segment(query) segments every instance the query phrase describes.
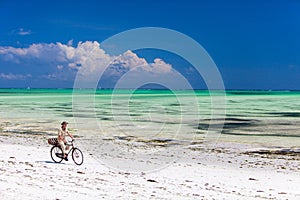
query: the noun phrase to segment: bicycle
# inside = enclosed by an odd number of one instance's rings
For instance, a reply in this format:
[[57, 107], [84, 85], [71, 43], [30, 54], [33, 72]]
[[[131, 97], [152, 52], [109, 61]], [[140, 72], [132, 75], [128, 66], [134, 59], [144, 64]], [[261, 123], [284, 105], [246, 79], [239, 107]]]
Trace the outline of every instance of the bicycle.
[[[54, 146], [50, 149], [50, 153], [52, 160], [56, 163], [60, 163], [64, 159], [63, 154], [62, 148], [61, 147], [58, 143], [57, 138], [49, 138], [48, 141], [49, 144]], [[67, 143], [66, 145], [72, 148], [68, 149], [70, 150], [66, 150], [66, 152], [67, 158], [70, 153], [71, 153], [72, 157], [73, 160], [76, 165], [81, 165], [83, 162], [83, 154], [81, 150], [75, 146], [74, 141], [73, 139], [72, 141]]]

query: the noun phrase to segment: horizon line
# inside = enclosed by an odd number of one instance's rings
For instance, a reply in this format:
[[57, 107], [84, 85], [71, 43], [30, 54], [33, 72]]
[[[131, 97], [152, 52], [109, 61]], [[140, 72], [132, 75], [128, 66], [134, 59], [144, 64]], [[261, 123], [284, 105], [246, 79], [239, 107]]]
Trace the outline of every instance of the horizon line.
[[[35, 88], [27, 87], [5, 87], [1, 88], [0, 86], [0, 89], [13, 89], [32, 90], [37, 90], [41, 89], [50, 90], [167, 90], [182, 91], [184, 90], [189, 91], [193, 90], [210, 91], [219, 91], [223, 89], [205, 89], [201, 88], [185, 89], [177, 89], [159, 88], [117, 88], [68, 88], [70, 87], [62, 88], [43, 88], [33, 87]], [[247, 89], [232, 88], [228, 89], [223, 90], [225, 91], [300, 91], [300, 89]]]

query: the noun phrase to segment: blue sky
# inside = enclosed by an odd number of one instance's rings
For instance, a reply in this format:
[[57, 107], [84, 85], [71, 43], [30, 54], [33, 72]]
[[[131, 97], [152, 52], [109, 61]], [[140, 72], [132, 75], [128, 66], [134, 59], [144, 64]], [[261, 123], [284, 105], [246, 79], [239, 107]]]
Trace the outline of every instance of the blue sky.
[[[77, 70], [81, 67], [91, 67], [86, 63], [81, 63], [87, 55], [81, 52], [100, 45], [94, 56], [100, 52], [102, 41], [125, 30], [142, 27], [162, 27], [172, 29], [188, 35], [204, 47], [217, 65], [227, 89], [285, 89], [300, 90], [300, 1], [295, 0], [279, 1], [268, 0], [264, 1], [253, 0], [245, 1], [196, 1], [192, 0], [178, 1], [161, 1], [157, 0], [147, 1], [140, 0], [124, 1], [89, 1], [15, 1], [1, 0], [0, 5], [0, 88], [11, 87], [72, 87]], [[117, 60], [118, 66], [110, 70], [102, 80], [102, 84], [106, 87], [113, 86], [115, 80], [135, 65], [143, 63], [143, 70], [158, 69], [158, 73], [172, 72], [176, 70], [184, 75], [194, 88], [203, 88], [203, 81], [198, 74], [188, 73], [188, 69], [192, 67], [187, 61], [171, 53], [147, 49], [128, 53]], [[72, 52], [77, 56], [65, 58], [60, 56]], [[94, 58], [88, 58], [92, 63]], [[106, 59], [116, 59], [110, 57]], [[78, 46], [79, 41], [82, 45]]]

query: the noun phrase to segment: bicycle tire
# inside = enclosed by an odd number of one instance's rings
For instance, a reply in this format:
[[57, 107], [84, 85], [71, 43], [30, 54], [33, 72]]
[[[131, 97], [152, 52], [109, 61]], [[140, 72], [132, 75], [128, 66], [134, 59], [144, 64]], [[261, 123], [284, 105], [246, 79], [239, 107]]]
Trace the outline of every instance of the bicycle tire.
[[57, 146], [53, 146], [50, 151], [50, 154], [52, 159], [55, 163], [59, 163], [62, 162], [63, 158], [63, 156], [57, 156], [58, 154], [62, 155], [63, 153], [61, 147]]
[[72, 158], [75, 164], [77, 165], [81, 165], [83, 162], [83, 154], [80, 149], [76, 148], [74, 148], [72, 152]]

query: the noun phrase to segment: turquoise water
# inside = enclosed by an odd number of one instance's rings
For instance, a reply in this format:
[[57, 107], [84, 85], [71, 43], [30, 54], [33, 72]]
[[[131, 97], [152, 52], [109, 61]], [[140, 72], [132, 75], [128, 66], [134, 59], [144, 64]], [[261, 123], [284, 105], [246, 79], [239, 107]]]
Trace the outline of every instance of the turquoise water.
[[[213, 107], [211, 101], [211, 95], [221, 99], [222, 93], [217, 91], [210, 93], [206, 91], [179, 91], [157, 90], [120, 90], [116, 91], [110, 90], [99, 90], [95, 92], [86, 90], [76, 91], [77, 96], [73, 97], [73, 89], [0, 89], [0, 123], [4, 132], [43, 134], [54, 134], [61, 121], [66, 120], [70, 122], [69, 126], [71, 130], [82, 137], [98, 136], [103, 137], [122, 135], [149, 138], [169, 138], [183, 140], [200, 140], [206, 137], [208, 127], [223, 127], [219, 142], [233, 142], [255, 144], [266, 146], [280, 146], [285, 147], [298, 146], [300, 139], [300, 127], [299, 123], [300, 111], [300, 91], [226, 91], [226, 114], [223, 121], [221, 116], [213, 116]], [[216, 110], [221, 113], [222, 106], [215, 105]]]

